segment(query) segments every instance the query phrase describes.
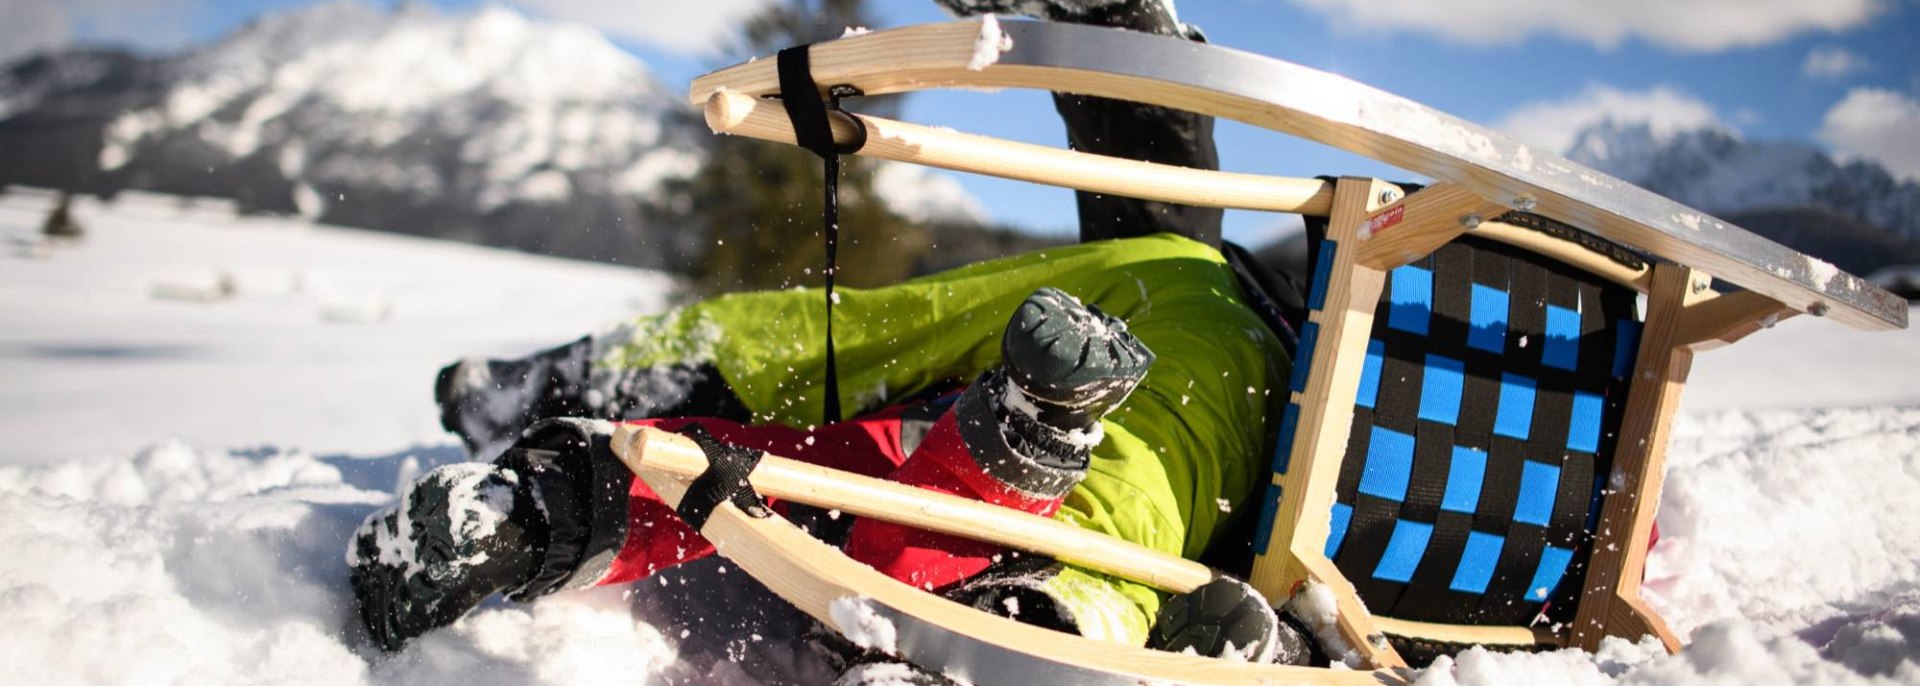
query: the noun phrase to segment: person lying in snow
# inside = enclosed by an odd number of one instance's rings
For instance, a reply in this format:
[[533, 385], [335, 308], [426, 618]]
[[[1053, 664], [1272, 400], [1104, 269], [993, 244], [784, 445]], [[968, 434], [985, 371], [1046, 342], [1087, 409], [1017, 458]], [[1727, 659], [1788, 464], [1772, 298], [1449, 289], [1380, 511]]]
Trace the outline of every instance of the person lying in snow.
[[[444, 466], [405, 490], [398, 505], [370, 516], [349, 547], [353, 586], [371, 638], [388, 649], [457, 618], [495, 592], [521, 601], [563, 589], [633, 582], [713, 552], [606, 450], [607, 419], [640, 420], [669, 430], [698, 425], [723, 440], [851, 471], [956, 493], [1059, 518], [1168, 552], [1197, 557], [1260, 479], [1273, 443], [1263, 421], [1283, 402], [1287, 353], [1278, 337], [1238, 300], [1239, 288], [1218, 251], [1220, 212], [1081, 193], [1083, 239], [1178, 233], [1095, 243], [985, 263], [889, 288], [842, 293], [836, 351], [850, 406], [872, 410], [850, 421], [802, 429], [821, 414], [823, 365], [818, 291], [740, 294], [706, 301], [518, 361], [465, 361], [444, 370], [436, 390], [446, 426], [493, 463]], [[1021, 620], [1130, 644], [1301, 661], [1306, 643], [1243, 583], [1222, 582], [1197, 592], [1250, 619], [1234, 633], [1197, 646], [1195, 636], [1148, 635], [1164, 599], [1151, 589], [980, 544], [862, 520], [840, 535], [849, 554], [900, 579]], [[1077, 148], [1139, 159], [1215, 168], [1210, 118], [1097, 98], [1058, 96], [1057, 103]], [[1079, 20], [1197, 38], [1157, 1], [1035, 4], [1056, 20]], [[1005, 8], [953, 1], [957, 12]]]
[[[495, 591], [523, 600], [565, 588], [627, 583], [712, 551], [606, 450], [611, 423], [575, 419], [527, 423], [544, 414], [634, 418], [671, 430], [697, 423], [721, 439], [791, 457], [1069, 519], [1089, 528], [1177, 554], [1198, 555], [1229, 516], [1219, 502], [1236, 502], [1257, 483], [1272, 441], [1263, 427], [1288, 368], [1279, 340], [1232, 295], [1238, 288], [1218, 252], [1193, 240], [1164, 235], [1081, 245], [990, 262], [888, 288], [844, 292], [837, 345], [843, 386], [871, 394], [853, 405], [884, 407], [845, 422], [801, 430], [820, 413], [819, 292], [760, 292], [714, 298], [518, 362], [469, 360], [444, 371], [438, 391], [447, 424], [479, 454], [513, 440], [495, 463], [445, 466], [420, 479], [394, 509], [374, 514], [356, 535], [350, 555], [355, 589], [372, 636], [387, 647], [453, 620]], [[1000, 549], [860, 520], [846, 542], [847, 553], [906, 582], [993, 606], [1018, 595], [1022, 619], [1138, 646], [1162, 598], [1148, 589], [1029, 558], [988, 571]], [[917, 398], [971, 376], [975, 381], [959, 394], [885, 405], [883, 398]], [[1270, 613], [1261, 631], [1276, 630]]]

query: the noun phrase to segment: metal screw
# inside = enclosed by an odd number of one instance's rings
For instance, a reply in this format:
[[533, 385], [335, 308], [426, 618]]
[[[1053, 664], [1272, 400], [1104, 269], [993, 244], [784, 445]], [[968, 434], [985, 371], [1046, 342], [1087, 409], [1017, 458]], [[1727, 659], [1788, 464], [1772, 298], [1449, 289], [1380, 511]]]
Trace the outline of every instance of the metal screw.
[[1692, 293], [1697, 294], [1705, 292], [1710, 286], [1709, 282], [1705, 279], [1696, 279], [1691, 286]]
[[1389, 645], [1388, 641], [1385, 635], [1381, 633], [1374, 633], [1367, 637], [1368, 641], [1377, 649], [1386, 649]]
[[1513, 208], [1521, 212], [1533, 212], [1537, 205], [1537, 200], [1529, 196], [1520, 196], [1513, 199], [1511, 204]]
[[1830, 310], [1829, 306], [1823, 302], [1816, 302], [1809, 306], [1807, 310], [1808, 314], [1817, 317], [1824, 317]]
[[1401, 198], [1401, 192], [1396, 189], [1387, 189], [1381, 191], [1379, 195], [1379, 203], [1384, 205], [1393, 203]]
[[1459, 221], [1460, 225], [1469, 231], [1477, 228], [1482, 224], [1482, 217], [1478, 214], [1468, 214], [1461, 217]]

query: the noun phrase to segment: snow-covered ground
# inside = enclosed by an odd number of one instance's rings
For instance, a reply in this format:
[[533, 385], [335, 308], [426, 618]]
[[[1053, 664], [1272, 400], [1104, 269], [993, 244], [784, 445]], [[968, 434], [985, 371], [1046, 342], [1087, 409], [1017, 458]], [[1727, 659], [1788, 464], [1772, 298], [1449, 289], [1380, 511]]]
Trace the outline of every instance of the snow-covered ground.
[[89, 233], [83, 244], [49, 249], [29, 248], [52, 204], [49, 196], [19, 192], [0, 197], [0, 380], [0, 463], [59, 462], [90, 458], [124, 458], [158, 439], [172, 436], [201, 447], [294, 446], [321, 454], [390, 452], [445, 443], [430, 394], [436, 369], [464, 355], [518, 355], [567, 341], [631, 314], [660, 309], [673, 281], [660, 274], [389, 234], [323, 227], [292, 219], [236, 218], [229, 203], [127, 192], [109, 206], [85, 196], [73, 203], [76, 217]]
[[[90, 236], [82, 244], [45, 249], [31, 247], [52, 198], [17, 191], [0, 197], [0, 547], [0, 660], [11, 683], [641, 683], [674, 658], [669, 638], [636, 619], [622, 589], [559, 595], [525, 606], [493, 604], [395, 656], [377, 659], [343, 638], [350, 611], [342, 552], [349, 530], [412, 474], [464, 456], [438, 429], [429, 393], [435, 368], [463, 354], [519, 354], [664, 305], [672, 282], [657, 274], [271, 219], [237, 219], [222, 205], [147, 196], [75, 203]], [[1676, 433], [1660, 520], [1664, 538], [1650, 559], [1647, 594], [1693, 646], [1676, 657], [1618, 642], [1596, 656], [1576, 652], [1505, 657], [1471, 651], [1421, 676], [1429, 684], [1654, 683], [1920, 683], [1920, 431], [1920, 333], [1854, 334], [1831, 322], [1800, 318], [1739, 345], [1700, 356]]]

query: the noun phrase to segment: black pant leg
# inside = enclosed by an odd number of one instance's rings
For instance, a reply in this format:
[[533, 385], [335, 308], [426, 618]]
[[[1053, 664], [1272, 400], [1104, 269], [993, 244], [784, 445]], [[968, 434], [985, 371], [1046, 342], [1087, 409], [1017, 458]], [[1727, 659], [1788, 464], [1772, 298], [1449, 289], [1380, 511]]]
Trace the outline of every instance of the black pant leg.
[[[1072, 149], [1122, 158], [1210, 170], [1219, 169], [1219, 158], [1213, 138], [1214, 118], [1172, 109], [1098, 97], [1055, 93], [1054, 100], [1067, 129]], [[1223, 210], [1083, 192], [1076, 192], [1082, 242], [1172, 232], [1216, 247], [1220, 246]]]

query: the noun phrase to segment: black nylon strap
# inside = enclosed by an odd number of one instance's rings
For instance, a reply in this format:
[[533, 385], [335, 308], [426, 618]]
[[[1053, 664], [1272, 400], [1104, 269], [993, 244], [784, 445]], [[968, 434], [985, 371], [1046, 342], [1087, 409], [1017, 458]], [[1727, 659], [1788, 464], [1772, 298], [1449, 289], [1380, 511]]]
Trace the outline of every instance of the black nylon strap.
[[[783, 107], [794, 129], [797, 144], [824, 159], [824, 209], [826, 334], [823, 423], [837, 422], [842, 418], [837, 379], [837, 363], [832, 331], [835, 275], [837, 271], [838, 221], [837, 184], [840, 173], [839, 155], [856, 153], [864, 144], [867, 136], [863, 122], [857, 117], [850, 117], [857, 131], [856, 139], [844, 147], [835, 144], [828, 116], [828, 103], [822, 101], [819, 87], [810, 74], [810, 44], [783, 49], [777, 55], [777, 70]], [[835, 108], [842, 91], [838, 86], [831, 95]], [[846, 92], [858, 93], [847, 87]]]
[[683, 427], [677, 432], [692, 439], [707, 457], [709, 467], [691, 483], [675, 512], [696, 531], [700, 531], [721, 502], [730, 502], [750, 516], [764, 518], [772, 514], [766, 502], [751, 488], [749, 477], [764, 455], [763, 451], [751, 449], [719, 441], [701, 425], [694, 423]]
[[809, 44], [780, 50], [777, 54], [777, 69], [782, 105], [794, 129], [797, 144], [825, 159], [831, 159], [838, 154], [832, 135], [825, 102], [821, 99], [818, 87], [810, 73]]

